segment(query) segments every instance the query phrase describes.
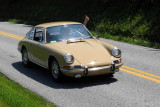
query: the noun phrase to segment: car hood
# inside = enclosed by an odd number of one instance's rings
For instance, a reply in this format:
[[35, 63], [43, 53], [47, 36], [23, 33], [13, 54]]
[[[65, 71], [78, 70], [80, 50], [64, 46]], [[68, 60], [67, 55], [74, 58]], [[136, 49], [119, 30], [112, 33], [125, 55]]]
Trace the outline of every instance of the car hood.
[[103, 46], [99, 40], [93, 39], [86, 39], [85, 41], [71, 42], [73, 43], [61, 42], [60, 42], [55, 43], [51, 44], [69, 53], [71, 53], [78, 62], [81, 63], [82, 66], [94, 67], [95, 66], [102, 66], [111, 64], [112, 62], [113, 57], [110, 54], [107, 49], [106, 50], [104, 46]]

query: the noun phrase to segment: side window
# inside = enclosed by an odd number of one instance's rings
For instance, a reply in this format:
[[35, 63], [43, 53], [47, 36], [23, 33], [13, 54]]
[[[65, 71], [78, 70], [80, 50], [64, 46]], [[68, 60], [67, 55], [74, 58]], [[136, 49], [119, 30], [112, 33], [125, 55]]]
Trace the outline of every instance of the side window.
[[32, 28], [26, 35], [27, 38], [33, 40], [35, 28]]
[[37, 28], [35, 31], [35, 33], [34, 40], [40, 42], [44, 41], [43, 40], [43, 31], [45, 31], [41, 28]]

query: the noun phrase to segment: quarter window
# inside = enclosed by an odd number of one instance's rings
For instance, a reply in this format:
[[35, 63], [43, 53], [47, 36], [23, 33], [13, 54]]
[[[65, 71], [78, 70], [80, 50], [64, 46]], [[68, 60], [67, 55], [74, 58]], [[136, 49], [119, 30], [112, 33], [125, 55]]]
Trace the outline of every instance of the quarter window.
[[33, 28], [27, 33], [26, 37], [29, 39], [33, 40], [35, 28]]
[[37, 28], [35, 31], [35, 33], [34, 40], [40, 42], [44, 41], [43, 40], [43, 31], [45, 31], [41, 28]]

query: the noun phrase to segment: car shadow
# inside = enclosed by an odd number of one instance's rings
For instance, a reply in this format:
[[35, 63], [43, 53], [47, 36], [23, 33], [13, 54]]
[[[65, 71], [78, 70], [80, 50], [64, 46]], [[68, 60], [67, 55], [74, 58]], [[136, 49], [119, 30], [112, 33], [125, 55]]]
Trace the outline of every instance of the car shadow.
[[117, 81], [119, 81], [115, 78], [110, 78], [106, 76], [102, 76], [86, 77], [78, 79], [72, 78], [65, 78], [65, 81], [61, 82], [62, 83], [57, 83], [53, 81], [50, 75], [49, 71], [34, 64], [32, 64], [32, 66], [28, 68], [24, 67], [22, 63], [20, 62], [16, 62], [11, 65], [16, 69], [16, 70], [32, 79], [33, 79], [38, 82], [52, 88], [59, 89], [68, 89], [81, 88], [94, 86], [101, 85], [108, 85]]

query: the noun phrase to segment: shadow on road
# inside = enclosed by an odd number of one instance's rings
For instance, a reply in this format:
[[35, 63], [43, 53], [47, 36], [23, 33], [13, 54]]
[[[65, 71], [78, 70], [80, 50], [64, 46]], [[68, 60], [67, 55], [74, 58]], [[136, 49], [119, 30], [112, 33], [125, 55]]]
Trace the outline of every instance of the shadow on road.
[[57, 89], [64, 89], [81, 88], [93, 86], [100, 85], [108, 85], [117, 81], [118, 81], [117, 79], [113, 78], [109, 78], [105, 76], [88, 77], [81, 78], [79, 79], [71, 78], [67, 78], [61, 83], [57, 83], [52, 80], [50, 75], [48, 71], [45, 69], [33, 64], [33, 66], [29, 68], [25, 68], [22, 64], [21, 62], [16, 62], [12, 64], [12, 65], [16, 70], [32, 79], [33, 79], [47, 86]]

